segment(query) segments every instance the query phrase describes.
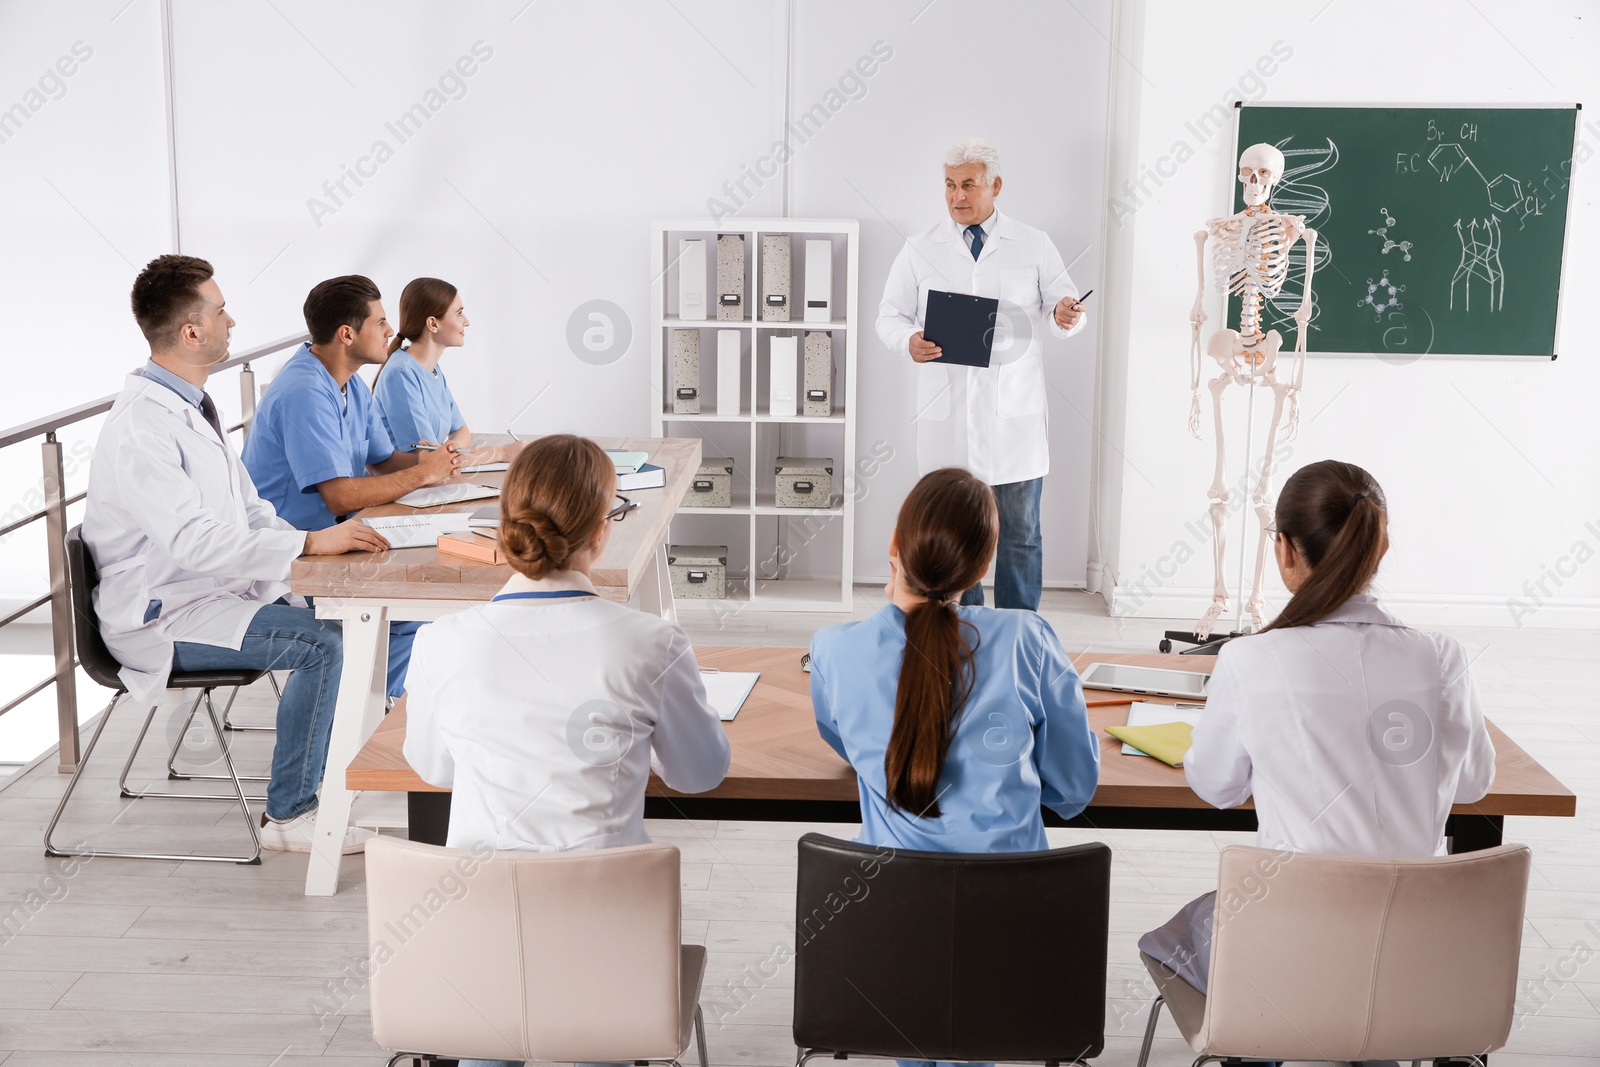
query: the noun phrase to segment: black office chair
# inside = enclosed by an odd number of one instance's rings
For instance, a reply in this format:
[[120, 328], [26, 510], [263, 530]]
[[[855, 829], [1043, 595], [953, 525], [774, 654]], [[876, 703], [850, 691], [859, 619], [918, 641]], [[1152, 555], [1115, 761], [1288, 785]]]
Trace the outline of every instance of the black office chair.
[[213, 689], [251, 685], [267, 672], [259, 670], [172, 671], [167, 683], [169, 689], [199, 690], [190, 714], [203, 702], [235, 791], [231, 794], [199, 794], [129, 791], [126, 777], [152, 722], [158, 705], [152, 705], [133, 745], [118, 782], [121, 795], [128, 798], [221, 799], [236, 801], [250, 833], [252, 848], [248, 855], [169, 854], [58, 847], [51, 838], [115, 709], [127, 692], [119, 676], [120, 665], [102, 640], [93, 606], [93, 592], [98, 580], [97, 568], [81, 537], [81, 527], [74, 527], [66, 537], [69, 591], [74, 615], [74, 634], [79, 663], [94, 682], [116, 691], [97, 725], [44, 835], [47, 856], [80, 856], [209, 861], [260, 864], [260, 838], [211, 696]]
[[1083, 1063], [1103, 1050], [1111, 851], [1099, 842], [1042, 852], [974, 855], [881, 849], [808, 833], [799, 840], [793, 1032], [799, 1067], [816, 1056], [956, 1061]]

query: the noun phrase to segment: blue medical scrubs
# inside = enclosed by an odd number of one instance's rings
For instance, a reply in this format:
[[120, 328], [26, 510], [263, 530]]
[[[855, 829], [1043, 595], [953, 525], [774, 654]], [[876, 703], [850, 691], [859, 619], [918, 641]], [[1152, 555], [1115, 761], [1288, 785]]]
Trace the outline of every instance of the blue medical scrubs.
[[401, 349], [392, 354], [379, 373], [373, 391], [381, 417], [391, 440], [400, 451], [411, 451], [419, 441], [441, 443], [466, 423], [440, 369], [428, 370], [411, 355], [408, 349]]
[[[1048, 622], [1031, 610], [960, 606], [955, 610], [979, 631], [973, 690], [957, 722], [937, 786], [938, 818], [929, 818], [889, 806], [885, 759], [895, 716], [895, 701], [906, 644], [904, 611], [890, 603], [869, 619], [823, 628], [811, 640], [811, 693], [819, 734], [857, 771], [862, 823], [857, 841], [913, 850], [970, 853], [1037, 851], [1049, 848], [1039, 806], [1044, 805], [1068, 819], [1088, 805], [1098, 782], [1099, 744], [1089, 725], [1080, 680]], [[932, 1061], [901, 1061], [899, 1067], [935, 1067]]]
[[1070, 819], [1086, 807], [1098, 783], [1099, 744], [1089, 725], [1080, 679], [1048, 622], [1030, 610], [961, 606], [956, 611], [979, 632], [974, 688], [957, 723], [938, 785], [939, 818], [929, 818], [889, 806], [885, 758], [893, 725], [900, 670], [906, 648], [904, 611], [890, 603], [870, 618], [823, 629], [812, 637], [811, 693], [820, 736], [857, 771], [862, 815], [861, 842], [908, 849], [968, 853], [1031, 851], [1048, 849], [1040, 805]]
[[[301, 345], [268, 388], [249, 428], [241, 457], [261, 497], [272, 503], [278, 514], [296, 528], [309, 531], [327, 528], [344, 518], [331, 514], [316, 486], [330, 479], [367, 476], [367, 465], [385, 462], [395, 451], [367, 385], [358, 377], [351, 377], [343, 391], [307, 345]], [[391, 623], [387, 683], [389, 696], [402, 694], [413, 636], [421, 623]]]

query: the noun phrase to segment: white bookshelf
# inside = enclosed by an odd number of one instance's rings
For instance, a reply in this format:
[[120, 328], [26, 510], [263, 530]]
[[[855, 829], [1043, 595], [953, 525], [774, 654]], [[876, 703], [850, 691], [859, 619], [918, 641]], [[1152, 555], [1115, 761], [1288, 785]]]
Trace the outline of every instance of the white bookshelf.
[[[680, 507], [669, 537], [672, 544], [726, 544], [729, 548], [729, 597], [716, 603], [762, 610], [849, 611], [852, 605], [856, 423], [854, 410], [859, 322], [858, 291], [859, 222], [849, 219], [746, 218], [681, 217], [655, 220], [651, 225], [651, 424], [653, 437], [701, 437], [703, 456], [727, 456], [735, 465], [731, 508]], [[831, 334], [833, 351], [832, 412], [826, 416], [773, 417], [766, 404], [768, 343], [773, 336], [797, 336], [803, 365], [804, 334], [813, 330]], [[822, 456], [834, 460], [832, 496], [827, 507], [781, 508], [775, 505], [777, 456]], [[762, 235], [791, 234], [791, 322], [760, 322]], [[699, 330], [702, 415], [672, 412], [671, 334], [680, 329]], [[745, 298], [740, 321], [717, 320], [716, 237], [722, 234], [742, 234], [745, 240]], [[678, 317], [678, 241], [698, 237], [706, 243], [707, 320], [683, 320]], [[804, 322], [805, 240], [832, 242], [831, 320]], [[717, 415], [717, 330], [740, 331], [741, 357], [739, 415]]]

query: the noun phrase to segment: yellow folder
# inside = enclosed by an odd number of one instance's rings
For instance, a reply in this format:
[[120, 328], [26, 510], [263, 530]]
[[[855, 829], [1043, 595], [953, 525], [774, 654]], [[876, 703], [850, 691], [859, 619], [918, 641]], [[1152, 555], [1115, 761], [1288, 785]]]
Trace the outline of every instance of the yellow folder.
[[1182, 759], [1190, 746], [1193, 726], [1185, 722], [1173, 722], [1148, 726], [1108, 726], [1105, 730], [1114, 737], [1171, 766], [1181, 766]]

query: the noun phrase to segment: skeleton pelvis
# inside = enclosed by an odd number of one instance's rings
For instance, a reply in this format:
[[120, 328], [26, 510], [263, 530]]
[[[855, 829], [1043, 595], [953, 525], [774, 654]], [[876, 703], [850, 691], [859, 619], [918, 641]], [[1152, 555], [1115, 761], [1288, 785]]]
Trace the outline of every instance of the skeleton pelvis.
[[1207, 352], [1223, 369], [1245, 377], [1267, 375], [1275, 369], [1276, 360], [1282, 344], [1281, 334], [1276, 330], [1270, 330], [1253, 345], [1247, 345], [1239, 331], [1227, 327], [1214, 332], [1207, 341]]

